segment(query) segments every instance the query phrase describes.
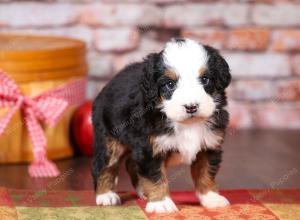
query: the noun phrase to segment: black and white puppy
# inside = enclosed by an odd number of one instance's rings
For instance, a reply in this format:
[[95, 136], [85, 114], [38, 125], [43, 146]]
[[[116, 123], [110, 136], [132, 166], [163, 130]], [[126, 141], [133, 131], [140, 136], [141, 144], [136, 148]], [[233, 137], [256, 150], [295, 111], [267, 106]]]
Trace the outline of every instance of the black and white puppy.
[[147, 200], [146, 212], [171, 212], [177, 210], [176, 206], [170, 198], [166, 170], [169, 165], [181, 163], [189, 164], [197, 195], [202, 205], [207, 208], [220, 207], [228, 205], [228, 200], [216, 192], [215, 176], [220, 165], [222, 152], [221, 147], [229, 117], [229, 113], [223, 108], [227, 105], [225, 89], [231, 81], [231, 77], [228, 65], [216, 50], [208, 46], [202, 45], [190, 39], [171, 39], [161, 52], [148, 55], [142, 62], [135, 63], [126, 67], [108, 83], [95, 100], [93, 107], [94, 145], [95, 150], [92, 167], [92, 172], [96, 194], [96, 204], [101, 205], [115, 205], [120, 203], [120, 198], [115, 192], [119, 167], [122, 159], [126, 159], [126, 167], [139, 196]]

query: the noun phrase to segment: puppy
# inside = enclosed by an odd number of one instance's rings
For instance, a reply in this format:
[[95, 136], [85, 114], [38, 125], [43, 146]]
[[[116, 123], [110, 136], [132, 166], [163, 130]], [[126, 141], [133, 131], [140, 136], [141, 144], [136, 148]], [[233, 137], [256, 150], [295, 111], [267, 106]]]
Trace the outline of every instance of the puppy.
[[214, 48], [197, 43], [189, 39], [171, 39], [161, 52], [148, 55], [143, 61], [129, 65], [113, 78], [101, 92], [94, 102], [92, 118], [94, 130], [94, 156], [92, 166], [92, 173], [96, 195], [96, 204], [101, 205], [113, 205], [120, 204], [120, 198], [115, 192], [118, 176], [118, 170], [122, 159], [126, 159], [126, 167], [139, 196], [147, 201], [146, 212], [171, 212], [178, 210], [169, 195], [168, 183], [166, 171], [169, 164], [185, 163], [190, 165], [192, 177], [194, 182], [196, 194], [203, 206], [209, 208], [228, 206], [228, 200], [217, 193], [215, 179], [221, 160], [222, 153], [221, 146], [230, 115], [224, 108], [227, 104], [225, 90], [231, 80], [230, 70], [226, 62]]

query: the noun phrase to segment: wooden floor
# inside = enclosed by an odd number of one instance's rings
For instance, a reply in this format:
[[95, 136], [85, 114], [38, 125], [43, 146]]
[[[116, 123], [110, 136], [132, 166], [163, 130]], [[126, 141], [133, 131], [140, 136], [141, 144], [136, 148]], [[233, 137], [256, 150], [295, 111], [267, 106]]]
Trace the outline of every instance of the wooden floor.
[[[256, 131], [229, 131], [224, 146], [224, 159], [219, 173], [217, 177], [217, 181], [221, 189], [258, 188], [300, 188], [300, 131]], [[62, 189], [73, 190], [92, 190], [92, 183], [90, 173], [90, 159], [81, 157], [56, 162], [63, 174], [57, 178], [39, 179], [29, 178], [26, 165], [0, 165], [0, 186], [14, 188], [47, 190], [58, 190]], [[169, 175], [170, 186], [172, 190], [193, 190], [189, 169], [187, 166], [178, 166], [170, 170]], [[119, 190], [132, 190], [127, 174], [122, 166], [119, 181]]]

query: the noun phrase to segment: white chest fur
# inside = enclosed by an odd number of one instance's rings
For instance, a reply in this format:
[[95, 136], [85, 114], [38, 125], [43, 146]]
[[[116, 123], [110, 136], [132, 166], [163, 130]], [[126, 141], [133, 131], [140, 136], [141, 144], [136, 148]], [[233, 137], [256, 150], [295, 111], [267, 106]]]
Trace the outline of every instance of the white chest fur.
[[160, 152], [178, 151], [182, 158], [182, 162], [186, 163], [191, 164], [196, 157], [197, 153], [202, 149], [206, 148], [211, 149], [215, 148], [222, 142], [222, 137], [214, 132], [204, 123], [184, 124], [180, 124], [178, 123], [174, 125], [174, 134], [170, 135], [165, 135], [159, 136], [155, 138], [156, 150]]

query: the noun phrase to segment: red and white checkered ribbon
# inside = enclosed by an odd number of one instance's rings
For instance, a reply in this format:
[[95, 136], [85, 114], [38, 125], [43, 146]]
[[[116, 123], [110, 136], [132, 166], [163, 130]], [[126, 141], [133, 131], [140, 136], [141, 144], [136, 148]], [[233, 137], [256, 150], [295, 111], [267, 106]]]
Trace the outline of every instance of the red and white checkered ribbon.
[[0, 70], [0, 108], [10, 108], [10, 111], [0, 118], [0, 136], [3, 134], [5, 129], [8, 125], [13, 116], [18, 110], [22, 110], [23, 117], [31, 138], [33, 149], [33, 162], [29, 167], [29, 174], [33, 177], [54, 177], [59, 175], [59, 171], [54, 163], [48, 160], [46, 156], [46, 150], [47, 140], [40, 122], [43, 122], [52, 127], [57, 123], [68, 105], [74, 105], [82, 103], [84, 101], [85, 89], [85, 81], [84, 79], [72, 81], [60, 87], [47, 91], [44, 93], [35, 97], [27, 97], [23, 95], [20, 89], [15, 82], [10, 77]]

